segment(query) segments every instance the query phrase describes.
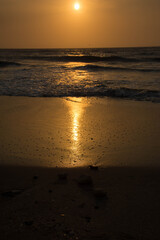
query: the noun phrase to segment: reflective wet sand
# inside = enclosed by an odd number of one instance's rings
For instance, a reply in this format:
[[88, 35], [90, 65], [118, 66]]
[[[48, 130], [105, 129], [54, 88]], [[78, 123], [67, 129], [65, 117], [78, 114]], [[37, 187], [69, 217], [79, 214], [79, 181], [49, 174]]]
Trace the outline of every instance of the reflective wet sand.
[[0, 112], [1, 116], [0, 123], [0, 164], [20, 165], [33, 166], [72, 167], [87, 166], [91, 164], [95, 164], [101, 166], [160, 166], [160, 144], [159, 140], [160, 132], [159, 124], [160, 116], [160, 105], [154, 103], [117, 100], [105, 98], [37, 98], [15, 97], [0, 97]]
[[[160, 174], [159, 162], [160, 156], [160, 144], [159, 140], [160, 132], [159, 126], [160, 112], [159, 104], [128, 101], [122, 101], [105, 98], [100, 99], [94, 98], [42, 98], [0, 97], [0, 214], [0, 233], [1, 239], [22, 239], [26, 240], [31, 239], [47, 240], [74, 239], [84, 240], [97, 239], [113, 239], [117, 240], [128, 239], [150, 239], [155, 240], [160, 239], [159, 221], [160, 203], [159, 205], [160, 196], [159, 192]], [[100, 166], [96, 171], [88, 167], [91, 163]]]

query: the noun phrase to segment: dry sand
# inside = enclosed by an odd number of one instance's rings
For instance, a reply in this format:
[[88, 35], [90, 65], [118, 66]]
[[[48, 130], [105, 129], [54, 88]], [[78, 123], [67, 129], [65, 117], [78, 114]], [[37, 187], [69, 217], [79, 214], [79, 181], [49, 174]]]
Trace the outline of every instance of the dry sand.
[[[143, 240], [141, 239], [149, 240], [160, 239], [160, 230], [159, 226], [160, 218], [160, 191], [160, 173], [159, 169], [126, 167], [113, 167], [96, 170], [86, 169], [88, 168], [60, 169], [29, 167], [4, 167], [0, 169], [0, 189], [1, 194], [0, 199], [0, 232], [1, 240], [20, 239], [82, 239], [94, 239], [127, 240], [134, 239]], [[82, 175], [87, 176], [87, 178], [82, 180]], [[64, 175], [67, 179], [61, 179]], [[92, 182], [88, 178], [90, 175]]]
[[[105, 99], [66, 98], [68, 99], [9, 97], [0, 97], [0, 214], [0, 240], [21, 239], [53, 239], [58, 240], [65, 239], [130, 240], [128, 239], [149, 240], [160, 239], [159, 223], [160, 219], [160, 162], [160, 153], [159, 130], [160, 111], [159, 104], [128, 101], [120, 101]], [[98, 169], [87, 167], [91, 164], [98, 165]]]

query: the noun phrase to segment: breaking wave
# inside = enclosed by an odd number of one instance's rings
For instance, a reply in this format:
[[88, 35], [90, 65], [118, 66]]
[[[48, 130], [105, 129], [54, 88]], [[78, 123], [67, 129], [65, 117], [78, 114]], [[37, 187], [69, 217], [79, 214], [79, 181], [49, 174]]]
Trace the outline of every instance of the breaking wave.
[[87, 63], [102, 62], [134, 62], [132, 63], [141, 62], [149, 62], [151, 61], [160, 62], [160, 58], [140, 58], [133, 57], [135, 58], [129, 57], [119, 56], [117, 55], [107, 56], [101, 57], [103, 56], [91, 56], [87, 55], [81, 56], [66, 56], [68, 55], [60, 56], [46, 56], [44, 55], [38, 56], [32, 55], [34, 56], [24, 56], [22, 57], [23, 59], [38, 60], [56, 62], [83, 62]]
[[147, 69], [143, 68], [145, 69], [137, 68], [131, 68], [119, 67], [101, 66], [97, 65], [93, 65], [87, 64], [89, 65], [82, 66], [78, 66], [71, 68], [74, 70], [95, 71], [131, 71], [146, 72], [152, 72], [152, 71], [156, 72], [160, 72], [160, 69], [149, 69], [145, 68]]
[[0, 49], [0, 95], [39, 97], [64, 97], [68, 96], [87, 97], [109, 97], [139, 100], [145, 100], [157, 102], [160, 102], [160, 49], [159, 47], [155, 48], [132, 48], [110, 49], [106, 48], [102, 49], [22, 49], [14, 49], [10, 50], [4, 49]]
[[97, 86], [93, 88], [86, 88], [82, 87], [78, 89], [70, 86], [70, 88], [63, 87], [62, 89], [53, 89], [55, 88], [48, 90], [46, 89], [42, 91], [33, 91], [29, 88], [28, 91], [21, 90], [14, 92], [11, 89], [6, 91], [1, 92], [0, 95], [13, 96], [19, 96], [38, 97], [107, 97], [120, 98], [133, 100], [144, 101], [148, 101], [160, 103], [160, 91], [154, 90], [136, 89], [132, 89], [123, 87], [117, 88], [109, 88], [105, 87]]
[[46, 61], [59, 62], [84, 62], [88, 63], [101, 62], [135, 62], [139, 61], [138, 59], [134, 58], [130, 58], [118, 56], [103, 57], [97, 56], [30, 56], [26, 56], [25, 59], [40, 60]]
[[13, 66], [20, 66], [21, 64], [16, 62], [4, 61], [0, 61], [0, 67], [4, 67]]

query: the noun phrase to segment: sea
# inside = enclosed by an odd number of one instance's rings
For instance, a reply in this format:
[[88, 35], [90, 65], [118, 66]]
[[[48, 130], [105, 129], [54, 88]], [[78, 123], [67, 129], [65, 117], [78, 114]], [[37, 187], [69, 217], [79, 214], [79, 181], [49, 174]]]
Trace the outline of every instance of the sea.
[[140, 47], [136, 48], [107, 48], [63, 49], [0, 49], [0, 96], [17, 96], [40, 97], [108, 97], [120, 99], [124, 99], [144, 101], [160, 102], [160, 47]]

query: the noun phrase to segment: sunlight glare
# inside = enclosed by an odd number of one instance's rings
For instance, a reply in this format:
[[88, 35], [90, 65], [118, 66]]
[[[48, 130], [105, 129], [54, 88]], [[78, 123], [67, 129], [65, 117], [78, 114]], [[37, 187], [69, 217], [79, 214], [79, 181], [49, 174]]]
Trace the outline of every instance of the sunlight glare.
[[74, 5], [75, 10], [79, 10], [80, 6], [80, 5], [77, 1]]
[[74, 113], [73, 122], [73, 137], [74, 141], [78, 141], [78, 132], [79, 122], [78, 121], [79, 113], [77, 112]]

